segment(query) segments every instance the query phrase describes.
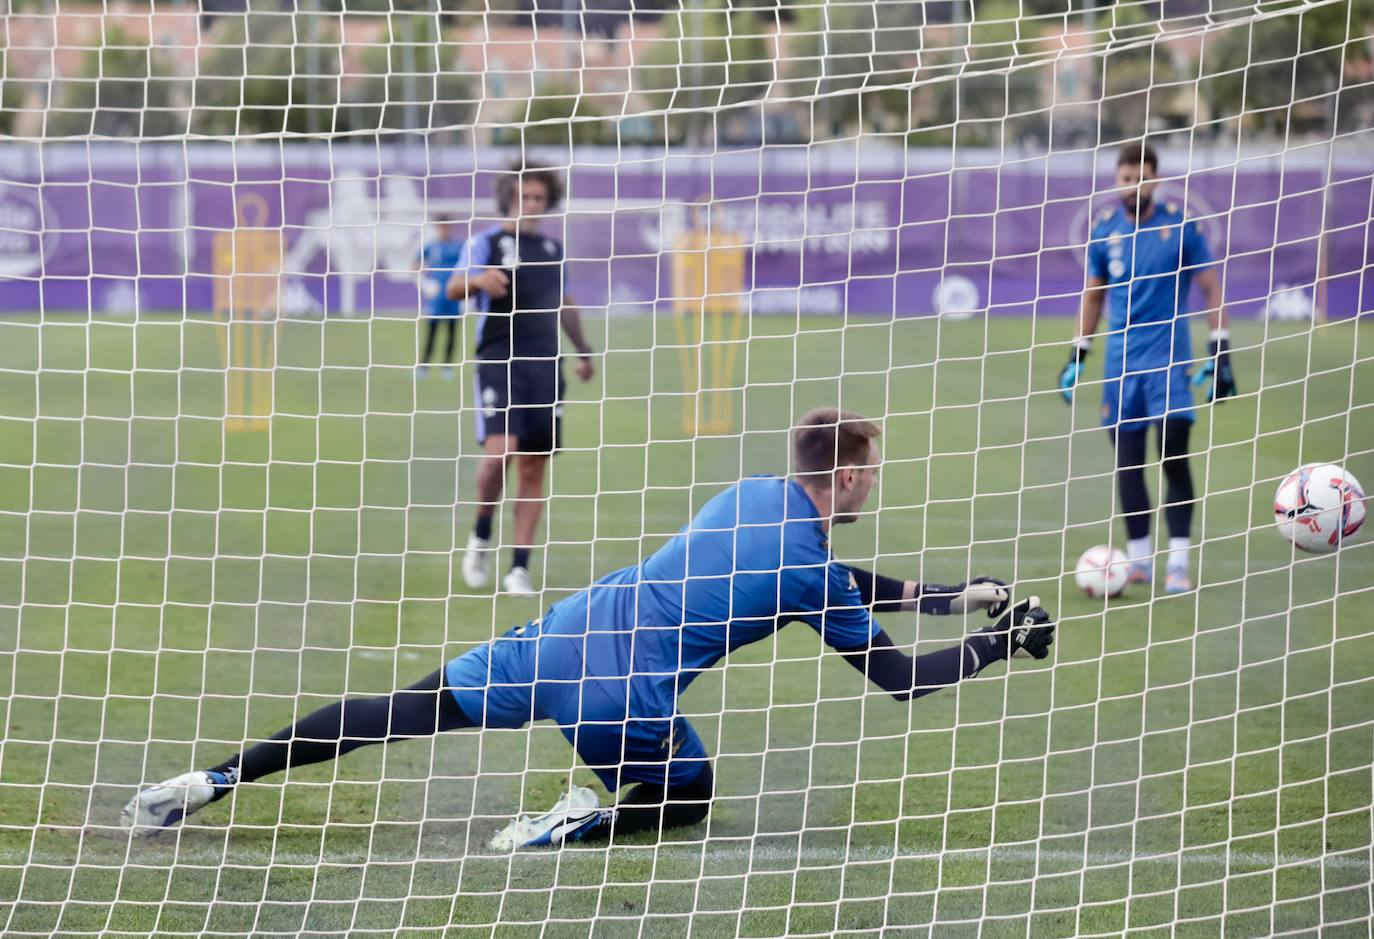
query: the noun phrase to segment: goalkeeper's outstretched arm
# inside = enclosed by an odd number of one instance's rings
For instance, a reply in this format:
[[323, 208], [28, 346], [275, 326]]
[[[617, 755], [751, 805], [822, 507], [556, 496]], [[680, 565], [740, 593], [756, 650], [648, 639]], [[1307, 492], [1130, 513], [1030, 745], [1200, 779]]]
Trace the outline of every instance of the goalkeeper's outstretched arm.
[[850, 566], [855, 584], [865, 605], [875, 613], [914, 611], [929, 615], [963, 614], [984, 609], [991, 619], [1005, 612], [1009, 595], [1004, 582], [994, 577], [980, 576], [965, 583], [946, 585], [896, 579]]
[[909, 701], [975, 676], [989, 664], [1016, 656], [1045, 658], [1053, 641], [1054, 626], [1047, 611], [1038, 605], [1038, 598], [1033, 597], [1020, 603], [996, 624], [971, 634], [957, 645], [924, 655], [910, 656], [898, 649], [887, 634], [880, 630], [865, 647], [839, 651], [846, 661], [898, 701]]

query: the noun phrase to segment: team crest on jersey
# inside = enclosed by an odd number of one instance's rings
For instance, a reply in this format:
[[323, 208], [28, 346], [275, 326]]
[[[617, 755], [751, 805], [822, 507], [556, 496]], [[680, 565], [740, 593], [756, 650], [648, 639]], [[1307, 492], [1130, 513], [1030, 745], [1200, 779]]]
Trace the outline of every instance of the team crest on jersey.
[[508, 269], [512, 269], [519, 265], [519, 254], [516, 239], [510, 235], [503, 235], [498, 241], [498, 248], [501, 254], [501, 266]]
[[1160, 240], [1166, 242], [1170, 240], [1172, 233], [1172, 228], [1170, 227], [1160, 228], [1159, 234]]

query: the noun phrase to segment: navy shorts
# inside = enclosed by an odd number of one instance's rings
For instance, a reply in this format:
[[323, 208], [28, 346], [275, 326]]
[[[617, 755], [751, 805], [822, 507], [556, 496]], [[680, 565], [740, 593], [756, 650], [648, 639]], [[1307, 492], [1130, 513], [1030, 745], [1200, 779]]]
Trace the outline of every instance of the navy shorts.
[[562, 400], [565, 384], [559, 363], [554, 360], [511, 361], [480, 361], [476, 369], [477, 401], [476, 432], [479, 443], [491, 436], [509, 435], [516, 438], [519, 451], [529, 453], [552, 453], [562, 445]]
[[554, 720], [585, 764], [593, 770], [610, 792], [633, 782], [662, 786], [681, 786], [692, 782], [709, 760], [703, 741], [685, 717], [629, 717], [626, 709], [623, 679], [583, 679], [581, 658], [558, 655], [558, 642], [542, 637], [537, 622], [513, 629], [501, 637], [450, 660], [445, 667], [446, 683], [461, 709], [477, 727], [518, 728], [536, 720]]
[[1194, 420], [1194, 402], [1190, 381], [1189, 368], [1181, 364], [1154, 371], [1135, 372], [1104, 381], [1101, 414], [1102, 426], [1126, 432], [1145, 429], [1151, 424], [1167, 419], [1181, 419], [1190, 421]]

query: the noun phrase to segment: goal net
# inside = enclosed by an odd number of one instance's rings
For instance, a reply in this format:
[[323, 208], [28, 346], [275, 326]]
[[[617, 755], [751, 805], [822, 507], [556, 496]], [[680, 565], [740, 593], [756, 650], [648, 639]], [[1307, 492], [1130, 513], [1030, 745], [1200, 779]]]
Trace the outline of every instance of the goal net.
[[[1328, 555], [1299, 553], [1273, 526], [1273, 492], [1295, 466], [1331, 462], [1374, 485], [1374, 5], [1369, 0], [242, 0], [7, 3], [0, 77], [0, 935], [1366, 935], [1374, 899], [1374, 544], [1367, 529]], [[158, 837], [130, 839], [120, 807], [141, 788], [229, 758], [336, 700], [390, 694], [667, 544], [711, 497], [749, 474], [788, 473], [790, 427], [815, 406], [878, 420], [884, 466], [855, 525], [835, 526], [835, 559], [892, 578], [953, 585], [984, 574], [1039, 597], [1059, 624], [1050, 657], [1007, 662], [909, 704], [881, 692], [800, 623], [732, 652], [677, 704], [710, 755], [716, 783], [708, 818], [683, 827], [510, 853], [487, 847], [514, 817], [541, 814], [573, 785], [615, 800], [554, 725], [449, 732], [366, 748], [253, 780]], [[1189, 271], [1199, 283], [1174, 307], [1190, 326], [1190, 375], [1210, 362], [1204, 269], [1215, 277], [1227, 314], [1236, 395], [1195, 407], [1182, 490], [1152, 432], [1142, 474], [1153, 505], [1145, 555], [1130, 545], [1101, 407], [1117, 387], [1103, 377], [1124, 328], [1107, 296], [1101, 329], [1067, 407], [1060, 382], [1087, 284], [1107, 280], [1125, 302], [1150, 286], [1121, 274], [1117, 153], [1147, 142], [1158, 155], [1156, 244], [1203, 239], [1212, 264]], [[489, 584], [473, 588], [463, 567], [480, 508], [501, 474], [477, 438], [500, 411], [476, 365], [500, 316], [497, 292], [449, 301], [450, 279], [504, 223], [525, 225], [506, 311], [548, 277], [577, 311], [590, 357], [566, 334], [561, 448], [541, 479], [517, 459], [489, 524]], [[1082, 595], [1073, 579], [1088, 547], [1127, 549], [1156, 578], [1107, 601]], [[983, 616], [878, 615], [898, 648], [924, 655], [989, 623]], [[513, 166], [549, 167], [565, 190], [563, 204], [533, 220], [497, 203]], [[1166, 593], [1165, 570], [1181, 558], [1192, 590]], [[1187, 549], [1169, 540], [1183, 506], [1192, 506]], [[533, 596], [505, 582], [512, 564], [529, 569]]]

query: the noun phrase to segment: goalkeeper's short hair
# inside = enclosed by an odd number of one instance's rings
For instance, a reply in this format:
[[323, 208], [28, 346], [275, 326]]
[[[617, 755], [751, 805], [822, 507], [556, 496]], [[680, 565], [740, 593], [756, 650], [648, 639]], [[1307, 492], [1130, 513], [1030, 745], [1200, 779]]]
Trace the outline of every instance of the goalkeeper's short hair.
[[816, 408], [804, 414], [792, 430], [792, 472], [803, 476], [829, 474], [839, 467], [865, 464], [868, 459], [870, 441], [882, 434], [879, 425], [856, 413], [832, 408]]

